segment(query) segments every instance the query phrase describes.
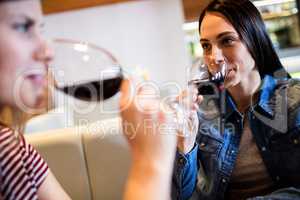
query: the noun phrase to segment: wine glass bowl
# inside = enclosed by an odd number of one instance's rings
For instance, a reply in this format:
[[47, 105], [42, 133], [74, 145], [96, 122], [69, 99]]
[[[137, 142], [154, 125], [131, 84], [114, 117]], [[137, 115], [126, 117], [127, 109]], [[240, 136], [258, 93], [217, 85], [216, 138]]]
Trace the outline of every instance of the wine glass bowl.
[[227, 64], [224, 62], [222, 62], [222, 63], [218, 65], [218, 69], [220, 69], [215, 73], [211, 75], [211, 80], [216, 82], [220, 82], [224, 83], [227, 75]]
[[100, 101], [105, 100], [115, 95], [119, 91], [123, 77], [122, 68], [117, 60], [110, 52], [105, 49], [90, 43], [64, 39], [54, 39], [51, 43], [55, 53], [55, 56], [53, 60], [49, 65], [56, 82], [56, 88], [71, 96], [84, 101]]
[[[201, 102], [198, 102], [198, 106], [197, 111], [198, 115], [207, 120], [223, 118], [225, 114], [226, 110], [225, 105], [225, 88], [224, 84], [228, 75], [228, 71], [227, 62], [214, 63], [214, 66], [208, 66], [207, 62], [205, 62], [200, 58], [190, 67], [188, 77], [189, 81], [188, 84], [193, 86], [197, 88], [198, 95], [200, 95], [203, 97]], [[220, 130], [223, 131], [224, 127], [220, 119]]]
[[219, 63], [216, 68], [217, 69], [215, 72], [211, 72], [209, 69], [208, 65], [202, 61], [203, 60], [199, 58], [192, 66], [189, 71], [189, 80], [188, 84], [196, 86], [200, 95], [211, 95], [216, 94], [218, 90], [219, 91], [224, 89], [224, 83], [226, 79], [227, 75], [227, 63], [225, 62]]

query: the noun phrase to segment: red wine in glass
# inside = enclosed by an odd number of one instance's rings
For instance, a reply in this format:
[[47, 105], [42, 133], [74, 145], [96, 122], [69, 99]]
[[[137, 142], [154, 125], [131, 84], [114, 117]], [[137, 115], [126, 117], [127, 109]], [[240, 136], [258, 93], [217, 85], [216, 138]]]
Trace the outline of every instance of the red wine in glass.
[[210, 78], [201, 80], [202, 79], [196, 79], [189, 81], [188, 85], [195, 85], [198, 90], [198, 94], [201, 95], [213, 95], [223, 90], [224, 88], [225, 74], [221, 73], [223, 72], [219, 72], [214, 75], [209, 75], [209, 77]]
[[112, 77], [111, 77], [101, 80], [82, 82], [75, 83], [71, 85], [60, 87], [58, 89], [71, 96], [75, 97], [75, 98], [80, 100], [92, 102], [93, 101], [102, 101], [110, 98], [119, 92], [123, 78], [123, 76], [121, 72]]
[[112, 78], [110, 78], [102, 80], [95, 81], [85, 82], [76, 83], [72, 85], [63, 87], [58, 89], [69, 95], [70, 95], [80, 100], [92, 102], [93, 101], [102, 101], [110, 98], [120, 91], [121, 83], [123, 78], [122, 75]]
[[[110, 98], [119, 92], [124, 73], [117, 59], [107, 50], [94, 44], [66, 39], [54, 39], [52, 42], [52, 47], [55, 52], [55, 57], [49, 65], [53, 72], [54, 78], [57, 84], [56, 88], [68, 95], [72, 96], [77, 99], [85, 101], [102, 101]], [[61, 71], [63, 75], [59, 75]]]

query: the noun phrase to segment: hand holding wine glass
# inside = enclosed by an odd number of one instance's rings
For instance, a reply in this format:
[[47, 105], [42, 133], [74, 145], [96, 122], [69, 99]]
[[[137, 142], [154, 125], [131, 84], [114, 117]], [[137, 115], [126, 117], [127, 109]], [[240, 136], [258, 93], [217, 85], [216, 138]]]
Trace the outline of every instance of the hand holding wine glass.
[[180, 112], [180, 117], [178, 113], [177, 116], [179, 129], [178, 127], [178, 139], [177, 148], [181, 153], [185, 154], [191, 151], [195, 143], [196, 138], [199, 124], [199, 122], [197, 114], [197, 110], [199, 109], [198, 105], [202, 103], [203, 97], [202, 95], [198, 95], [198, 90], [192, 84], [188, 89], [182, 92], [177, 98], [178, 103], [183, 111]]
[[177, 148], [180, 152], [185, 154], [190, 152], [194, 146], [199, 127], [199, 118], [198, 114], [202, 116], [209, 115], [213, 115], [216, 113], [216, 109], [210, 104], [210, 100], [215, 100], [217, 96], [218, 102], [219, 110], [218, 112], [222, 114], [225, 111], [224, 106], [224, 83], [226, 78], [227, 72], [227, 66], [226, 62], [219, 63], [214, 65], [213, 69], [209, 69], [208, 65], [203, 60], [199, 59], [190, 69], [189, 67], [189, 74], [188, 90], [184, 91], [179, 97], [181, 104], [181, 108], [185, 108], [185, 112], [183, 112], [181, 130], [179, 130], [179, 136], [178, 141]]
[[[132, 160], [132, 165], [129, 174], [129, 178], [126, 185], [126, 191], [124, 199], [169, 199], [171, 181], [171, 177], [173, 166], [173, 162], [175, 158], [175, 154], [177, 138], [175, 129], [170, 126], [172, 117], [167, 114], [160, 109], [160, 99], [155, 97], [155, 91], [152, 91], [151, 88], [140, 87], [136, 91], [133, 86], [128, 80], [124, 80], [122, 84], [120, 105], [123, 129], [131, 150]], [[146, 93], [149, 98], [138, 98]], [[150, 195], [145, 196], [144, 191]], [[153, 94], [154, 98], [150, 98], [151, 94]]]
[[169, 161], [173, 158], [173, 151], [175, 151], [176, 143], [176, 133], [172, 125], [172, 114], [168, 114], [161, 109], [160, 104], [160, 98], [155, 93], [154, 89], [146, 85], [140, 86], [135, 90], [132, 81], [124, 79], [122, 84], [121, 91], [120, 107], [123, 126], [123, 131], [130, 145], [134, 158], [141, 158], [146, 155], [147, 159], [147, 163], [152, 162], [163, 168], [169, 166], [162, 163], [168, 163], [172, 165]]

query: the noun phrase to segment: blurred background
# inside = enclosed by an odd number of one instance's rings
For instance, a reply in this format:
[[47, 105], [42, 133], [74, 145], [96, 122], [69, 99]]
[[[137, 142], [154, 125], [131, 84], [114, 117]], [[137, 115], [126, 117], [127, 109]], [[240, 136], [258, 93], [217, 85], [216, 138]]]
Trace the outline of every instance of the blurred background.
[[[202, 55], [202, 50], [199, 43], [198, 25], [197, 21], [200, 13], [211, 0], [42, 0], [45, 17], [45, 34], [48, 39], [60, 38], [86, 42], [104, 48], [114, 55], [122, 66], [130, 68], [146, 69], [148, 76], [158, 85], [163, 87], [169, 84], [175, 84], [183, 88], [186, 82], [186, 68], [192, 64], [194, 60]], [[300, 77], [300, 25], [299, 0], [255, 0], [254, 3], [261, 12], [274, 45], [284, 65], [293, 77]], [[118, 95], [104, 102], [92, 104], [78, 101], [57, 92], [54, 96], [54, 109], [45, 116], [41, 116], [29, 122], [27, 128], [28, 133], [60, 128], [89, 123], [102, 119], [110, 118], [117, 115], [118, 105]], [[75, 68], [74, 81], [80, 77], [80, 73], [76, 74]], [[79, 110], [74, 108], [74, 101], [77, 106]], [[87, 108], [88, 112], [79, 112]]]
[[[299, 29], [300, 25], [300, 15], [298, 11], [300, 2], [299, 0], [253, 0], [254, 5], [259, 9], [265, 22], [267, 30], [276, 49], [284, 65], [293, 77], [300, 77], [300, 41], [300, 33]], [[194, 0], [183, 0], [184, 11], [185, 15], [185, 23], [183, 27], [185, 34], [185, 41], [188, 48], [190, 59], [194, 59], [202, 55], [202, 50], [199, 43], [198, 26], [197, 18], [199, 14], [199, 10], [202, 10], [211, 0], [192, 1]]]

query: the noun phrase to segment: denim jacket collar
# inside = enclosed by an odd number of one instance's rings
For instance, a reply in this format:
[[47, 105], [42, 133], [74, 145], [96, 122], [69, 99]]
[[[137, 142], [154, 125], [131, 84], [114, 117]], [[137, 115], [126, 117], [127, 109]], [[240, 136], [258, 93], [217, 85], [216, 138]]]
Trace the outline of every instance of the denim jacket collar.
[[[259, 99], [257, 105], [265, 112], [272, 117], [274, 116], [274, 110], [271, 104], [270, 105], [270, 100], [272, 97], [274, 93], [274, 91], [278, 83], [278, 79], [274, 78], [274, 77], [269, 75], [265, 75], [263, 80], [262, 81], [259, 91]], [[226, 119], [229, 117], [235, 112], [239, 113], [237, 109], [236, 105], [233, 99], [229, 93], [227, 91], [226, 96], [226, 113], [225, 117]]]

